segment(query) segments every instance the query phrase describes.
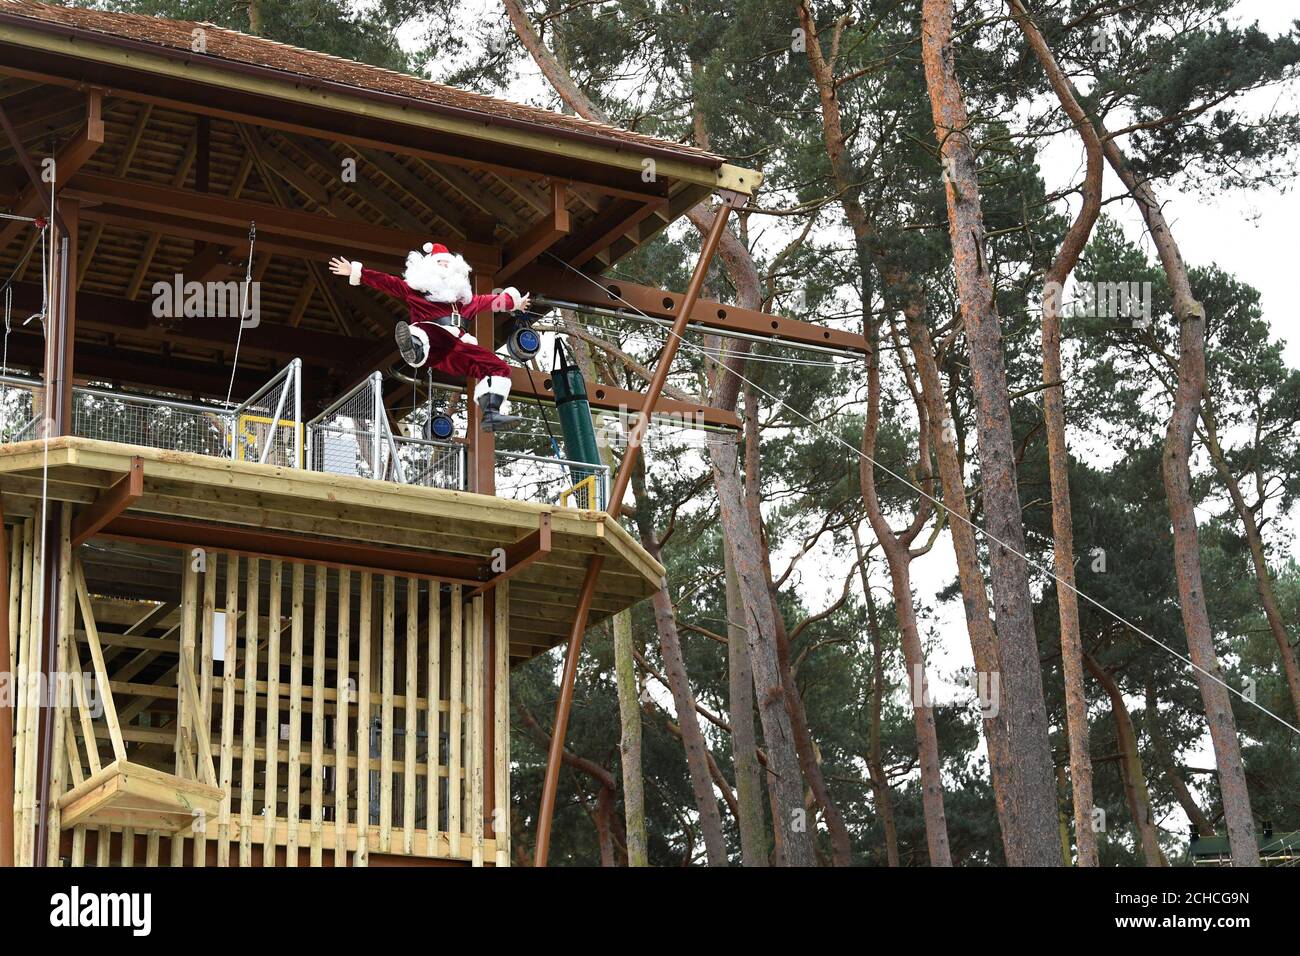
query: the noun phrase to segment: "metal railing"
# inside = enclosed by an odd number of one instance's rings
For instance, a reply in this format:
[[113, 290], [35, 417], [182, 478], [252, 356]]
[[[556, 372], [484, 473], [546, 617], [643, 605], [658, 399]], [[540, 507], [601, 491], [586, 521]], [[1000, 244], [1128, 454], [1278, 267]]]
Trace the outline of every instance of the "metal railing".
[[180, 451], [225, 458], [232, 458], [235, 419], [232, 410], [213, 405], [198, 404], [165, 398], [84, 387], [74, 388], [72, 434], [79, 436], [126, 444]]
[[302, 467], [304, 442], [302, 416], [301, 359], [295, 358], [278, 374], [233, 411], [234, 435], [233, 452], [236, 459], [296, 468]]
[[[72, 433], [82, 437], [265, 464], [453, 490], [467, 489], [466, 447], [463, 443], [394, 435], [383, 400], [383, 376], [377, 371], [308, 422], [302, 421], [301, 363], [297, 358], [246, 401], [235, 407], [89, 387], [74, 388]], [[524, 452], [496, 450], [497, 495], [587, 510], [604, 510], [608, 492], [608, 467]], [[0, 374], [0, 442], [9, 443], [39, 438], [45, 386], [38, 380]]]
[[376, 371], [306, 424], [308, 467], [314, 471], [357, 476], [461, 491], [465, 486], [464, 448], [460, 444], [393, 435], [383, 400], [383, 377]]
[[[603, 510], [606, 503], [609, 473], [608, 467], [558, 458], [498, 450], [496, 454], [496, 480], [498, 496], [551, 503], [591, 510]], [[595, 479], [587, 484], [586, 479]]]
[[10, 443], [28, 440], [39, 437], [39, 421], [43, 413], [44, 386], [40, 381], [13, 375], [0, 375], [0, 443]]
[[[245, 402], [232, 408], [221, 404], [196, 403], [173, 398], [79, 386], [73, 389], [71, 433], [80, 437], [288, 467], [302, 467], [301, 360], [295, 359]], [[38, 438], [44, 386], [41, 381], [6, 375], [0, 377], [0, 441], [14, 442]]]

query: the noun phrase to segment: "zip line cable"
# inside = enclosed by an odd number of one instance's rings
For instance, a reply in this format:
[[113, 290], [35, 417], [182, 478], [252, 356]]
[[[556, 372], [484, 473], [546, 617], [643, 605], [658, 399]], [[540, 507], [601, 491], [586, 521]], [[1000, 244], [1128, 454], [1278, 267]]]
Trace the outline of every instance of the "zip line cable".
[[[1300, 736], [1300, 728], [1245, 695], [1216, 675], [1198, 665], [1192, 660], [1073, 585], [1061, 579], [1050, 569], [1012, 547], [990, 532], [982, 528], [969, 519], [955, 514], [947, 508], [949, 515], [965, 523], [976, 533], [1018, 557], [1029, 566], [1049, 576], [1060, 586], [1068, 589], [1079, 597], [1211, 680]], [[681, 336], [670, 327], [669, 334], [676, 335], [680, 343], [699, 352], [722, 370], [736, 377], [806, 422], [811, 426], [873, 466], [878, 468], [938, 507], [943, 508], [943, 503], [891, 469], [875, 460], [837, 435], [820, 425], [744, 375], [727, 367]], [[634, 311], [641, 312], [634, 305], [590, 278], [570, 264], [548, 252], [549, 256], [580, 277], [615, 298]]]

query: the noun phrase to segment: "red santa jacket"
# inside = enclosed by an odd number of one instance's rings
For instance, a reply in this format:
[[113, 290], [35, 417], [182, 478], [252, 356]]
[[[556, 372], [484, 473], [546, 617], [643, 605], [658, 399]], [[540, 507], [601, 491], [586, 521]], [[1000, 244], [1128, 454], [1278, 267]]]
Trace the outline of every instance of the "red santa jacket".
[[[449, 303], [430, 301], [425, 294], [413, 288], [400, 277], [363, 267], [354, 262], [350, 284], [363, 284], [402, 301], [406, 304], [412, 323], [436, 323], [454, 311]], [[469, 302], [459, 304], [458, 312], [465, 319], [471, 319], [484, 310], [497, 311], [518, 311], [522, 295], [513, 287], [509, 287], [496, 294], [473, 295]], [[470, 344], [477, 344], [477, 340], [466, 332], [453, 326], [440, 325], [445, 331]], [[432, 340], [430, 348], [437, 348]]]

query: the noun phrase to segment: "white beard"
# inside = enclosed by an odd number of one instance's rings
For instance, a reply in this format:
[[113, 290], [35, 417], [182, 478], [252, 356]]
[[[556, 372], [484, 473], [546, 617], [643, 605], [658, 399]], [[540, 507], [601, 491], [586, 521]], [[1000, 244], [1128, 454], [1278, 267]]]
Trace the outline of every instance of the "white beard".
[[461, 255], [453, 255], [451, 264], [446, 267], [436, 264], [432, 256], [413, 251], [408, 254], [404, 278], [408, 285], [424, 294], [432, 302], [455, 304], [468, 303], [472, 297], [472, 290], [469, 279], [471, 268]]

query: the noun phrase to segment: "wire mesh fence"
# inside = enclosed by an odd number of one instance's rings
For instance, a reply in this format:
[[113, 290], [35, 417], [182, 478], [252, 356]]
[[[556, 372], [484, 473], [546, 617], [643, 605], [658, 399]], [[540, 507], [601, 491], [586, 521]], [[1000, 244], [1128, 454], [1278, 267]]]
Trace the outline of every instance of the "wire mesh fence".
[[406, 483], [420, 486], [458, 490], [465, 490], [465, 448], [462, 444], [410, 437], [393, 437], [402, 473]]
[[[570, 460], [506, 451], [496, 451], [496, 489], [499, 496], [554, 504], [585, 509], [604, 509], [608, 482], [608, 468]], [[595, 480], [583, 484], [584, 480], [590, 478]]]
[[180, 451], [216, 457], [231, 458], [232, 413], [222, 407], [180, 402], [168, 399], [88, 388], [74, 389], [72, 433], [78, 436], [134, 445]]
[[285, 369], [234, 411], [235, 439], [235, 459], [295, 468], [302, 466], [303, 432], [301, 409], [301, 359], [294, 359]]
[[308, 467], [314, 471], [387, 480], [402, 480], [404, 476], [400, 457], [388, 426], [387, 413], [382, 400], [382, 377], [377, 371], [336, 401], [318, 416], [307, 423]]
[[0, 442], [7, 443], [28, 440], [38, 437], [38, 423], [43, 411], [43, 387], [40, 382], [15, 376], [5, 375], [0, 377]]

